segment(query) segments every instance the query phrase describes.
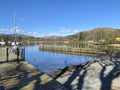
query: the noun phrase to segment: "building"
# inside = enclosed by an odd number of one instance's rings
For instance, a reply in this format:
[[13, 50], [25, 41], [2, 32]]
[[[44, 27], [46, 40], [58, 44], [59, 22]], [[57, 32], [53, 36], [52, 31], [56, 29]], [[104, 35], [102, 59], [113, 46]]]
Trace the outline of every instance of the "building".
[[120, 37], [118, 37], [114, 39], [116, 40], [114, 41], [120, 41]]

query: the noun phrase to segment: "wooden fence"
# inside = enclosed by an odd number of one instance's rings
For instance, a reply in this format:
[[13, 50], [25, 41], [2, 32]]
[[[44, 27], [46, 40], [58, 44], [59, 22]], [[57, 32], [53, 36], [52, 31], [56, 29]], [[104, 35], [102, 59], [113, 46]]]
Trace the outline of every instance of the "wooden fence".
[[5, 59], [6, 55], [6, 51], [5, 53], [6, 49], [7, 48], [0, 48], [0, 60], [3, 59]]
[[113, 46], [107, 45], [109, 46], [103, 45], [86, 45], [83, 47], [78, 47], [82, 45], [75, 45], [69, 46], [71, 45], [65, 46], [59, 46], [55, 45], [57, 46], [53, 45], [40, 45], [40, 49], [43, 51], [44, 51], [59, 52], [57, 51], [61, 52], [59, 51], [64, 52], [69, 52], [80, 53], [84, 53], [99, 54], [106, 54], [104, 55], [109, 54], [116, 56], [114, 55], [119, 55], [120, 49], [120, 47]]

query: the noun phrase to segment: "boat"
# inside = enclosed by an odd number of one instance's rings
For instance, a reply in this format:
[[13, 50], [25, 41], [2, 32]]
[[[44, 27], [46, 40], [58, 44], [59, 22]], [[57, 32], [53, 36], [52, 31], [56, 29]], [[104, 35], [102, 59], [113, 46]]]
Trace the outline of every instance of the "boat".
[[1, 40], [0, 45], [5, 45], [6, 44], [3, 38], [2, 41]]

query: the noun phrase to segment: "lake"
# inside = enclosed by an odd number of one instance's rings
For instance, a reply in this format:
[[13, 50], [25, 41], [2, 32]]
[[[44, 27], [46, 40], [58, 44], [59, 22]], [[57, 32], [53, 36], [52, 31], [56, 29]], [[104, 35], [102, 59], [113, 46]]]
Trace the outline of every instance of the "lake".
[[26, 54], [25, 52], [25, 54], [26, 58], [25, 58], [27, 62], [28, 62], [36, 67], [47, 74], [50, 74], [59, 69], [61, 69], [67, 66], [74, 65], [82, 64], [88, 61], [92, 61], [98, 59], [95, 57], [81, 56], [66, 54], [56, 53], [48, 52], [44, 52], [40, 50], [38, 45], [33, 45], [35, 46], [26, 46], [25, 49]]

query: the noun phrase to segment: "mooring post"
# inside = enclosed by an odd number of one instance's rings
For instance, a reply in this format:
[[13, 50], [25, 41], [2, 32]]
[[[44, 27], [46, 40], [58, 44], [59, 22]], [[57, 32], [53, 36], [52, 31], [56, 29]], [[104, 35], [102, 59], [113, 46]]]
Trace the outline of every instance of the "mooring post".
[[8, 50], [8, 46], [6, 49], [6, 60], [8, 63], [8, 57], [9, 55]]
[[19, 48], [17, 46], [17, 61], [19, 64]]
[[23, 56], [24, 48], [22, 46], [21, 51], [21, 59], [24, 60], [24, 54]]
[[25, 59], [25, 46], [24, 48], [24, 61]]
[[25, 60], [25, 47], [23, 47], [22, 50], [22, 58], [24, 62]]

